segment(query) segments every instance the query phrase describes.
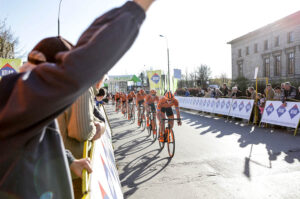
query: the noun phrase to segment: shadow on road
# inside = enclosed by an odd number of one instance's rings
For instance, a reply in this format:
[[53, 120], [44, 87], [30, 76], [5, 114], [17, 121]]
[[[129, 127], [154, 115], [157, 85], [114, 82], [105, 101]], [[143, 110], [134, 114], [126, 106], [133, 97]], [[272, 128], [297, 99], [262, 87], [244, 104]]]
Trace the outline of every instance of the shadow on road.
[[283, 153], [285, 156], [284, 160], [289, 163], [293, 163], [297, 160], [300, 161], [300, 145], [291, 150], [291, 142], [295, 147], [300, 141], [300, 137], [295, 137], [290, 134], [279, 133], [279, 130], [274, 133], [272, 129], [264, 129], [256, 126], [244, 124], [240, 121], [236, 121], [234, 120], [228, 121], [224, 118], [217, 118], [213, 116], [205, 116], [197, 115], [185, 112], [182, 112], [181, 115], [183, 121], [189, 125], [197, 129], [202, 129], [200, 136], [208, 133], [215, 134], [217, 138], [221, 138], [235, 134], [240, 136], [238, 140], [239, 146], [242, 148], [252, 145], [251, 146], [250, 156], [245, 158], [245, 166], [244, 175], [250, 178], [251, 176], [249, 169], [249, 162], [252, 162], [258, 165], [260, 164], [251, 160], [251, 155], [252, 147], [259, 144], [264, 144], [266, 148], [269, 158], [269, 164], [268, 168], [272, 168], [272, 164], [271, 161], [275, 161], [279, 155]]
[[123, 169], [123, 171], [120, 175], [120, 178], [122, 186], [126, 186], [130, 189], [128, 191], [123, 194], [125, 198], [133, 194], [137, 191], [139, 185], [140, 185], [152, 179], [167, 167], [171, 161], [171, 158], [168, 157], [160, 158], [159, 155], [161, 151], [160, 149], [156, 149], [148, 152], [142, 155], [128, 163]]

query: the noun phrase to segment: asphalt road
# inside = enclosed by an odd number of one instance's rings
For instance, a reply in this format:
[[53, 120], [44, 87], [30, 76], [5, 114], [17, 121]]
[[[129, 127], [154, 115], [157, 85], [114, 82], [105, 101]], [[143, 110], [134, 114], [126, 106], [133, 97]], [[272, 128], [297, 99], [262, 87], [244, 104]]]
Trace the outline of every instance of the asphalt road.
[[276, 199], [300, 199], [300, 136], [294, 137], [291, 132], [278, 129], [274, 130], [266, 128], [255, 127], [246, 124], [241, 121], [227, 121], [226, 118], [221, 118], [210, 115], [200, 115], [196, 113], [182, 111], [183, 125], [178, 128], [177, 124], [174, 128], [176, 140], [176, 151], [173, 159], [169, 159], [166, 147], [160, 152], [158, 142], [147, 136], [146, 129], [143, 133], [138, 127], [136, 123], [132, 124], [123, 117], [121, 113], [115, 113], [112, 105], [107, 105], [106, 109], [113, 132], [113, 142], [116, 160], [123, 191], [125, 198], [140, 199], [170, 199], [184, 199], [209, 198], [218, 199], [228, 198], [244, 199], [242, 198], [261, 199], [267, 198]]

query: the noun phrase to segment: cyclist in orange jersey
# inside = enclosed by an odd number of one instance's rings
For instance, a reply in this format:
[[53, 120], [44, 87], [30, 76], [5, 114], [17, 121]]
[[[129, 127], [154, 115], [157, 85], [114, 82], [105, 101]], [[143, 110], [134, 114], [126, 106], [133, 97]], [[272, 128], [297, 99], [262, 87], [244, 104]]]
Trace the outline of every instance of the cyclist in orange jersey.
[[150, 94], [146, 95], [145, 100], [145, 106], [147, 114], [146, 113], [147, 117], [147, 127], [149, 126], [149, 122], [150, 108], [153, 113], [154, 119], [155, 121], [156, 115], [156, 111], [155, 104], [153, 103], [158, 102], [159, 102], [159, 98], [156, 94], [156, 90], [152, 90], [151, 89]]
[[[142, 89], [141, 89], [136, 96], [136, 104], [138, 111], [138, 117], [140, 114], [140, 110], [139, 106], [143, 105], [144, 104], [144, 100], [146, 96], [145, 91]], [[140, 126], [140, 117], [138, 120], [138, 126]]]
[[129, 106], [130, 103], [134, 101], [132, 100], [137, 97], [136, 96], [134, 92], [135, 91], [131, 91], [127, 96], [127, 108], [128, 112], [127, 110], [128, 115], [128, 119], [130, 117], [130, 113]]
[[[180, 118], [179, 104], [177, 99], [175, 99], [174, 95], [169, 91], [168, 90], [165, 94], [165, 96], [159, 100], [157, 107], [157, 117], [159, 121], [160, 128], [161, 130], [164, 129], [165, 122], [160, 120], [166, 118], [165, 114], [167, 117], [173, 119], [174, 117], [173, 110], [172, 112], [172, 107], [175, 106], [176, 113], [179, 120], [177, 120], [177, 122], [179, 126], [182, 124]], [[174, 122], [175, 121], [170, 121], [171, 128], [173, 128]], [[163, 141], [164, 138], [161, 134], [159, 139]]]
[[120, 99], [120, 95], [119, 92], [116, 92], [115, 96], [116, 108], [115, 110], [117, 111], [118, 109]]
[[127, 101], [126, 103], [127, 99], [127, 97], [125, 93], [123, 92], [121, 92], [120, 97], [121, 101], [122, 109], [121, 108], [123, 115], [125, 112], [126, 107], [127, 103], [126, 105]]

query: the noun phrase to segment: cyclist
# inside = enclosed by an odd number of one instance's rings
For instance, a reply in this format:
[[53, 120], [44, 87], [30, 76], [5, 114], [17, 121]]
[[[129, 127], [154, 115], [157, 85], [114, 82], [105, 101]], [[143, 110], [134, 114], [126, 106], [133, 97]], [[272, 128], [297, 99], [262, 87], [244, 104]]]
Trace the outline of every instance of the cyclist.
[[129, 107], [129, 104], [132, 103], [134, 98], [136, 98], [136, 96], [134, 92], [135, 91], [131, 91], [127, 96], [127, 108], [128, 112], [127, 110], [128, 115], [128, 119], [130, 119], [130, 110], [131, 112], [130, 108], [132, 107]]
[[122, 114], [124, 114], [126, 109], [126, 101], [127, 97], [125, 93], [123, 92], [121, 92], [120, 96], [122, 108], [121, 111], [122, 109]]
[[[166, 129], [164, 128], [165, 122], [161, 120], [166, 118], [165, 116], [166, 114], [168, 118], [173, 119], [174, 119], [174, 115], [172, 109], [173, 106], [175, 106], [176, 113], [179, 120], [177, 122], [179, 127], [181, 124], [179, 106], [179, 105], [178, 101], [171, 92], [172, 91], [167, 91], [165, 94], [165, 96], [159, 100], [157, 107], [157, 117], [159, 121], [160, 129], [161, 130]], [[164, 140], [163, 132], [161, 132], [159, 138], [162, 143]], [[171, 128], [173, 128], [174, 122], [175, 121], [171, 120], [170, 123]]]
[[145, 106], [147, 114], [146, 113], [147, 117], [147, 127], [149, 127], [149, 123], [150, 109], [151, 108], [152, 113], [153, 111], [153, 117], [155, 121], [156, 115], [156, 110], [155, 105], [154, 103], [159, 101], [159, 97], [156, 94], [156, 89], [155, 91], [154, 89], [150, 91], [150, 94], [146, 95], [145, 100]]
[[[146, 95], [144, 90], [142, 88], [138, 93], [136, 97], [136, 104], [138, 111], [138, 117], [140, 114], [140, 110], [139, 105], [140, 107], [143, 103], [144, 105], [144, 100]], [[140, 121], [141, 123], [139, 116], [138, 119], [138, 126], [139, 126], [141, 125]]]
[[119, 107], [120, 96], [119, 92], [116, 92], [115, 96], [116, 108], [116, 113], [118, 111]]

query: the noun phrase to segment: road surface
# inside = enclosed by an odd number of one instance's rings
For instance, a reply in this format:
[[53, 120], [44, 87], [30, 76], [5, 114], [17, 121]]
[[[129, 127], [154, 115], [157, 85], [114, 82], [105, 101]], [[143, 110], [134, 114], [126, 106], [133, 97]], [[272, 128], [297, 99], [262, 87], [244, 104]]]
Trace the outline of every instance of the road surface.
[[182, 117], [183, 125], [178, 128], [177, 124], [174, 128], [176, 140], [176, 148], [175, 155], [172, 159], [168, 158], [167, 147], [160, 152], [158, 142], [147, 136], [147, 131], [141, 132], [136, 123], [132, 124], [124, 118], [121, 113], [115, 113], [113, 106], [107, 104], [106, 109], [112, 129], [115, 155], [123, 192], [125, 198], [138, 199], [186, 199], [210, 198], [217, 199], [231, 198], [229, 199], [257, 198], [262, 199], [266, 198], [277, 199], [300, 199], [300, 136], [293, 137], [293, 132], [277, 129], [255, 127], [236, 120], [227, 121], [226, 118], [215, 117], [214, 115], [204, 115], [194, 112], [182, 111]]

